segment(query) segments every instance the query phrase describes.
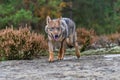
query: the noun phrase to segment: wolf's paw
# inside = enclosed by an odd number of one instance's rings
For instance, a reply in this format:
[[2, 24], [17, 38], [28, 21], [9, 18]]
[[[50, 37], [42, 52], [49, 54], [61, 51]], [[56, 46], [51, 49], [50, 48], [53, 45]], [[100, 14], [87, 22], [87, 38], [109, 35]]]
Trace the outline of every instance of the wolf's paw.
[[50, 59], [47, 61], [52, 62], [55, 60], [53, 58], [48, 58]]
[[76, 56], [79, 60], [80, 56], [80, 53], [78, 53], [80, 52], [76, 53]]
[[49, 59], [48, 60], [49, 62], [53, 62], [54, 60], [54, 54], [55, 53], [51, 52], [49, 54]]
[[78, 60], [80, 57], [80, 55], [77, 55]]
[[62, 56], [58, 56], [57, 60], [58, 59], [59, 60], [63, 60], [63, 57]]
[[58, 58], [58, 60], [63, 60], [63, 58]]

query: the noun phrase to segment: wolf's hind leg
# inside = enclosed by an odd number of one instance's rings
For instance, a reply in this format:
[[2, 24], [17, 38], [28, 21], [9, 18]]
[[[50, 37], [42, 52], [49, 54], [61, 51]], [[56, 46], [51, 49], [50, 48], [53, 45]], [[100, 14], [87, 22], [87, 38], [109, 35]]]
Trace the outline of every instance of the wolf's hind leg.
[[80, 53], [78, 44], [77, 39], [77, 34], [75, 33], [74, 37], [74, 41], [75, 51], [77, 58], [80, 58]]
[[78, 59], [80, 57], [80, 53], [78, 44], [79, 43], [75, 42], [75, 52]]

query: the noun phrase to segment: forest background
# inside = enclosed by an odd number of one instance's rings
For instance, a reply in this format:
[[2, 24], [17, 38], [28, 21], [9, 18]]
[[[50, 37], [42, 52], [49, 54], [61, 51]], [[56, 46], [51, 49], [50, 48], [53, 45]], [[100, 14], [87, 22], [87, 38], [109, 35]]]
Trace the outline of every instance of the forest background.
[[51, 16], [51, 18], [56, 18], [61, 16], [63, 17], [67, 17], [72, 18], [75, 22], [77, 26], [77, 28], [81, 28], [83, 27], [87, 29], [94, 29], [95, 31], [98, 35], [105, 34], [111, 34], [116, 32], [120, 32], [120, 0], [0, 0], [0, 29], [6, 28], [6, 26], [10, 26], [13, 25], [13, 27], [17, 28], [20, 26], [25, 26], [26, 24], [31, 26], [33, 30], [40, 33], [44, 33], [44, 26], [46, 25], [45, 20], [46, 22], [46, 16]]

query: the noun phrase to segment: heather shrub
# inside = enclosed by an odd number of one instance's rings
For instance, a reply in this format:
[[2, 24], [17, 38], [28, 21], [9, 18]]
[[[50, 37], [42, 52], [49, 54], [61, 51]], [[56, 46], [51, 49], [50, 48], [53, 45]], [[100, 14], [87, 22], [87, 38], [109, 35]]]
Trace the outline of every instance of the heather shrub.
[[108, 35], [107, 36], [110, 42], [111, 41], [113, 43], [118, 44], [116, 45], [120, 45], [120, 33], [116, 33]]
[[88, 41], [89, 38], [89, 44], [91, 44], [95, 41], [97, 37], [95, 31], [91, 29], [92, 30], [88, 30], [84, 28], [78, 28], [77, 31], [77, 36], [78, 40], [77, 38], [79, 44], [83, 45], [83, 44], [87, 43], [85, 42]]
[[120, 46], [120, 33], [117, 32], [112, 34], [107, 35], [103, 35], [97, 36], [94, 30], [88, 30], [84, 28], [78, 28], [77, 31], [77, 36], [78, 40], [77, 38], [79, 45], [82, 45], [81, 50], [81, 52], [89, 49], [95, 49], [102, 48], [106, 48], [106, 50], [112, 47], [116, 46]]
[[109, 49], [110, 48], [118, 45], [119, 47], [120, 43], [120, 33], [114, 33], [112, 34], [99, 36], [97, 40], [95, 41], [95, 45], [96, 47], [99, 46], [98, 48], [104, 48]]
[[93, 43], [94, 43], [97, 38], [96, 34], [94, 30], [88, 30], [84, 28], [78, 28], [77, 31], [77, 39], [78, 37], [77, 41], [78, 39], [78, 44], [81, 45], [82, 45], [81, 51], [87, 50], [85, 49], [88, 47]]
[[5, 58], [5, 60], [18, 59], [32, 59], [32, 58], [40, 55], [44, 52], [46, 51], [47, 47], [47, 45], [46, 40], [45, 40], [43, 35], [35, 33], [30, 31], [30, 29], [26, 27], [27, 28], [20, 28], [17, 30], [15, 30], [11, 28], [0, 30], [0, 60], [4, 60]]
[[105, 49], [110, 48], [111, 44], [111, 42], [106, 35], [101, 35], [103, 36], [99, 36], [97, 40], [93, 43], [95, 48], [97, 49], [98, 48], [107, 48]]
[[97, 36], [97, 37], [94, 41], [90, 46], [89, 48], [95, 49], [100, 48], [104, 48], [108, 49], [115, 46], [119, 46], [120, 44], [120, 33], [115, 33], [113, 34], [105, 35]]

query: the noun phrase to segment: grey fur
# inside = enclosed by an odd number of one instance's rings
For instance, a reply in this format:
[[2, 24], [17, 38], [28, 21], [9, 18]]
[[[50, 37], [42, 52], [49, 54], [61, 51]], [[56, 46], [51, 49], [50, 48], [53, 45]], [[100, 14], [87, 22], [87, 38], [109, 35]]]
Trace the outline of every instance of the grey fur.
[[73, 43], [77, 40], [75, 40], [76, 34], [76, 30], [75, 32], [76, 27], [75, 24], [71, 19], [67, 18], [62, 18], [61, 20], [62, 24], [65, 28], [65, 35], [64, 33], [65, 38], [69, 38], [71, 34], [72, 36], [73, 34], [73, 38], [71, 39], [73, 39], [72, 43]]

